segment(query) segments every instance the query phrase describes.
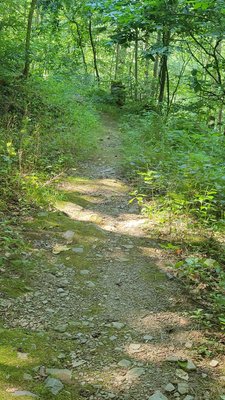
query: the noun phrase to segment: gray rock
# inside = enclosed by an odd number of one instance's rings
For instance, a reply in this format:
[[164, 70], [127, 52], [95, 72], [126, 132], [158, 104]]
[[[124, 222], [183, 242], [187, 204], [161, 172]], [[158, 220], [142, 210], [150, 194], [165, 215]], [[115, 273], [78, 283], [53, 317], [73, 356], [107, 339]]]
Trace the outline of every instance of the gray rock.
[[194, 396], [188, 395], [186, 396], [185, 397], [183, 400], [194, 400]]
[[120, 330], [123, 328], [124, 328], [125, 324], [118, 322], [113, 322], [112, 325], [115, 329]]
[[55, 331], [62, 333], [64, 333], [66, 330], [68, 326], [67, 324], [61, 324], [63, 325], [59, 325], [55, 327]]
[[126, 380], [131, 381], [131, 382], [135, 380], [144, 374], [145, 374], [145, 369], [140, 367], [134, 367], [136, 368], [132, 368], [131, 370], [127, 372], [126, 376]]
[[164, 388], [166, 392], [171, 393], [175, 391], [175, 387], [172, 383], [168, 383], [165, 387], [166, 388]]
[[47, 374], [59, 379], [63, 382], [67, 383], [71, 383], [72, 379], [72, 371], [68, 369], [61, 369], [51, 368], [47, 368], [46, 370]]
[[178, 362], [179, 361], [179, 357], [178, 357], [174, 355], [171, 355], [167, 357], [166, 360], [166, 361], [171, 362]]
[[63, 233], [62, 237], [68, 241], [72, 241], [74, 237], [75, 234], [76, 233], [70, 230], [66, 231], [65, 233]]
[[64, 387], [64, 386], [60, 380], [55, 378], [51, 378], [49, 377], [45, 380], [45, 384], [46, 388], [48, 388], [53, 395], [57, 395]]
[[180, 382], [182, 383], [178, 383], [178, 392], [183, 395], [186, 394], [188, 394], [189, 390], [189, 385], [185, 382]]
[[12, 395], [13, 396], [19, 397], [22, 396], [20, 397], [24, 396], [28, 396], [34, 398], [38, 398], [38, 396], [31, 392], [27, 391], [18, 391], [20, 390], [13, 392]]
[[94, 288], [96, 285], [91, 281], [87, 281], [86, 283], [87, 287], [92, 288]]
[[80, 273], [82, 275], [89, 275], [90, 271], [88, 270], [81, 270]]
[[177, 377], [186, 381], [190, 380], [189, 379], [188, 373], [181, 369], [177, 369], [176, 371], [176, 375]]
[[195, 364], [194, 364], [192, 360], [188, 360], [187, 363], [186, 367], [184, 368], [188, 371], [195, 371], [197, 368]]
[[169, 399], [160, 392], [161, 391], [157, 391], [151, 396], [150, 396], [148, 400], [167, 400]]
[[119, 366], [123, 368], [129, 368], [131, 365], [132, 363], [128, 360], [124, 359], [122, 360], [118, 363], [118, 367]]
[[57, 291], [57, 293], [62, 294], [60, 293], [64, 293], [64, 289], [62, 288], [58, 288]]
[[217, 367], [219, 365], [219, 361], [215, 360], [212, 360], [209, 365], [212, 367]]
[[82, 254], [84, 251], [83, 247], [74, 247], [76, 248], [72, 248], [72, 250], [73, 252], [78, 254]]
[[154, 339], [153, 336], [149, 335], [146, 335], [142, 338], [146, 341], [150, 341]]

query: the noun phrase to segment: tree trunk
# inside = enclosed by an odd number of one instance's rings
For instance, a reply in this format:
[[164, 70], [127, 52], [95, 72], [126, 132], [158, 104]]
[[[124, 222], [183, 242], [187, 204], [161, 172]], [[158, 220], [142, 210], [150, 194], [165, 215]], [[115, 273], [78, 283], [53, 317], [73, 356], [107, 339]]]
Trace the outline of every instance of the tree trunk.
[[138, 28], [136, 28], [135, 33], [135, 64], [135, 74], [134, 72], [135, 78], [135, 90], [134, 94], [135, 100], [136, 102], [138, 99]]
[[[169, 82], [167, 82], [168, 76], [168, 54], [166, 53], [162, 55], [161, 60], [161, 65], [159, 79], [159, 85], [160, 85], [158, 101], [159, 105], [161, 106], [164, 100], [164, 96], [166, 83], [167, 83], [167, 90], [168, 92], [168, 88]], [[163, 47], [168, 49], [168, 48], [170, 41], [170, 33], [168, 29], [165, 29], [163, 33]]]
[[23, 72], [23, 76], [26, 80], [27, 79], [29, 75], [31, 59], [30, 58], [30, 50], [31, 38], [32, 26], [33, 18], [35, 10], [36, 5], [38, 0], [32, 0], [30, 6], [28, 17], [27, 26], [26, 38], [25, 47], [25, 60]]
[[74, 21], [76, 27], [78, 39], [78, 44], [81, 52], [84, 68], [86, 74], [88, 73], [87, 64], [85, 55], [83, 47], [83, 40], [81, 32], [79, 25], [77, 21]]
[[[159, 59], [160, 59], [158, 54], [156, 54], [155, 57], [154, 65], [153, 70], [153, 78], [151, 86], [151, 96], [153, 99], [157, 99], [158, 91], [158, 87], [159, 69]], [[158, 32], [157, 35], [157, 40], [156, 44], [159, 45], [160, 45], [161, 39], [161, 32]]]
[[117, 81], [118, 75], [119, 63], [119, 59], [120, 47], [119, 43], [117, 43], [116, 48], [116, 54], [115, 69], [114, 80]]
[[100, 77], [98, 69], [97, 58], [97, 54], [95, 45], [93, 37], [92, 28], [92, 20], [90, 16], [89, 23], [89, 33], [90, 39], [93, 55], [94, 66], [96, 77], [99, 84], [100, 82]]

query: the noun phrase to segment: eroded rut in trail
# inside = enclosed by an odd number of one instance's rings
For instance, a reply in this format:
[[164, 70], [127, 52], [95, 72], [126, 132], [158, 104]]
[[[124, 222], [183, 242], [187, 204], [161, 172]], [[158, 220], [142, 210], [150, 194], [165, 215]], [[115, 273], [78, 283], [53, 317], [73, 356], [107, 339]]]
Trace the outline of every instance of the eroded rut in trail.
[[[91, 161], [84, 164], [60, 185], [60, 189], [64, 194], [64, 199], [56, 205], [59, 212], [39, 214], [32, 225], [26, 227], [26, 233], [34, 247], [43, 254], [47, 262], [35, 273], [33, 290], [13, 303], [4, 314], [5, 324], [12, 327], [21, 327], [32, 331], [47, 332], [51, 340], [60, 340], [59, 354], [71, 351], [57, 362], [58, 367], [70, 369], [73, 381], [81, 385], [78, 397], [70, 396], [74, 400], [85, 398], [92, 400], [103, 399], [178, 399], [186, 400], [220, 398], [221, 391], [218, 387], [219, 372], [202, 359], [196, 350], [204, 340], [204, 333], [196, 328], [188, 317], [188, 312], [193, 307], [185, 297], [177, 283], [166, 274], [164, 254], [158, 242], [148, 239], [146, 232], [147, 221], [134, 205], [129, 205], [129, 187], [120, 177], [118, 162], [120, 155], [119, 133], [115, 123], [105, 117], [105, 136], [102, 142], [102, 157], [95, 162]], [[182, 367], [178, 360], [189, 360], [189, 364]], [[67, 392], [71, 390], [68, 384]]]

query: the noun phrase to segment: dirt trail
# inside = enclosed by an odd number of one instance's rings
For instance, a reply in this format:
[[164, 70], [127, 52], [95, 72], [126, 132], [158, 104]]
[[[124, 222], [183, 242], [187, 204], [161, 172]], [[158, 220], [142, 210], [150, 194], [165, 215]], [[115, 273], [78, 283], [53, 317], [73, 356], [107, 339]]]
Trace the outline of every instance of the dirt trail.
[[[200, 357], [198, 347], [205, 343], [204, 332], [196, 328], [187, 315], [192, 306], [182, 292], [178, 284], [166, 274], [165, 257], [159, 243], [148, 238], [146, 232], [147, 221], [135, 206], [129, 204], [129, 186], [121, 179], [119, 168], [120, 148], [119, 133], [116, 123], [107, 117], [103, 117], [105, 128], [105, 136], [101, 143], [102, 155], [98, 160], [84, 163], [61, 184], [60, 189], [64, 194], [64, 199], [58, 203], [57, 209], [65, 214], [57, 213], [39, 215], [34, 226], [26, 230], [35, 248], [41, 250], [46, 258], [46, 264], [35, 275], [34, 290], [21, 298], [17, 299], [5, 314], [5, 322], [8, 326], [25, 328], [35, 332], [47, 332], [52, 341], [59, 340], [58, 352], [70, 354], [60, 360], [60, 367], [72, 370], [77, 392], [68, 385], [66, 394], [61, 398], [78, 400], [84, 398], [92, 400], [103, 399], [121, 399], [146, 400], [158, 390], [164, 394], [165, 398], [159, 395], [154, 399], [178, 399], [195, 400], [219, 399], [218, 378], [221, 372], [210, 367], [209, 362]], [[181, 373], [177, 360], [188, 360], [194, 362], [187, 375]], [[171, 392], [164, 390], [168, 383], [172, 383]], [[57, 250], [56, 245], [68, 246]], [[66, 397], [70, 392], [72, 397]]]

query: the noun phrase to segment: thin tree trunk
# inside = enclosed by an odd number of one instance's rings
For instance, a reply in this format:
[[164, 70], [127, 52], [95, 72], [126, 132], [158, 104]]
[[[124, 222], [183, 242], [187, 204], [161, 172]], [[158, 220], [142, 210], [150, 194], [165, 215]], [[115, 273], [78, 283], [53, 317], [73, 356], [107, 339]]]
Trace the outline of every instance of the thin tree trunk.
[[[153, 70], [153, 79], [151, 87], [151, 97], [155, 99], [157, 98], [158, 92], [158, 86], [159, 68], [159, 61], [160, 59], [158, 54], [156, 54], [155, 57], [154, 65]], [[155, 42], [159, 45], [161, 41], [161, 32], [158, 32], [157, 37], [157, 42]]]
[[26, 38], [25, 47], [25, 60], [23, 72], [23, 76], [26, 80], [27, 79], [29, 75], [31, 59], [30, 58], [30, 50], [31, 38], [32, 26], [33, 18], [35, 10], [36, 5], [38, 0], [32, 0], [30, 6], [28, 17], [27, 26]]
[[93, 55], [94, 66], [96, 77], [99, 84], [100, 82], [100, 77], [98, 69], [97, 56], [96, 48], [95, 45], [93, 37], [92, 28], [92, 20], [90, 16], [89, 23], [89, 33], [90, 39]]
[[[168, 54], [163, 54], [161, 60], [161, 65], [159, 78], [160, 88], [158, 100], [159, 105], [161, 106], [164, 100], [164, 96], [166, 83], [167, 82], [167, 89], [169, 84], [167, 81], [168, 77]], [[170, 33], [166, 28], [163, 33], [163, 47], [168, 48], [170, 41]]]
[[[145, 80], [147, 86], [149, 82], [149, 71], [150, 61], [148, 57], [146, 57], [145, 66]], [[145, 39], [145, 47], [144, 49], [146, 53], [147, 53], [149, 45], [149, 33], [147, 33]]]
[[83, 40], [79, 25], [77, 21], [74, 21], [76, 27], [78, 38], [78, 45], [79, 45], [82, 57], [84, 68], [86, 75], [88, 72], [88, 71], [86, 59], [83, 47]]
[[138, 30], [136, 27], [135, 36], [135, 75], [134, 73], [135, 77], [135, 101], [139, 100], [138, 99]]
[[119, 62], [119, 58], [120, 48], [119, 43], [117, 43], [116, 48], [116, 56], [115, 69], [114, 80], [117, 81], [118, 76]]

